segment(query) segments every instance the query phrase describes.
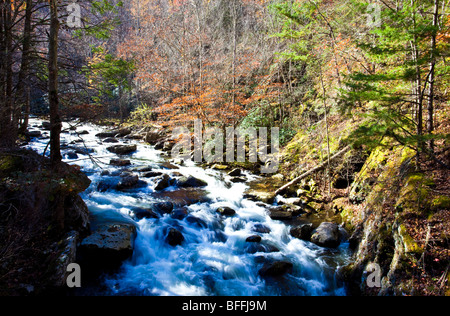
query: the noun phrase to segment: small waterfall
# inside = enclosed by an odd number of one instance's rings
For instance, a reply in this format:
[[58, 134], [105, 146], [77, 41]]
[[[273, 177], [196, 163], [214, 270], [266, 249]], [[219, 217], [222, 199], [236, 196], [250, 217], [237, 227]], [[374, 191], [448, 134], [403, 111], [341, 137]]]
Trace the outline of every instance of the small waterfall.
[[[246, 183], [232, 183], [228, 175], [221, 171], [200, 168], [190, 161], [176, 169], [169, 169], [163, 164], [166, 160], [160, 151], [135, 140], [117, 139], [120, 143], [110, 144], [95, 136], [103, 128], [90, 124], [77, 125], [78, 134], [70, 130], [70, 126], [66, 123], [63, 127], [69, 131], [61, 135], [64, 161], [79, 165], [92, 181], [92, 185], [82, 196], [94, 218], [134, 222], [138, 228], [133, 257], [124, 262], [117, 274], [107, 276], [103, 281], [108, 293], [114, 295], [124, 295], [129, 294], [167, 296], [263, 296], [286, 295], [292, 296], [305, 295], [345, 295], [343, 284], [336, 279], [336, 269], [347, 262], [349, 255], [348, 245], [344, 243], [337, 249], [320, 248], [312, 243], [294, 238], [289, 233], [291, 227], [282, 221], [272, 220], [262, 204], [244, 198]], [[168, 174], [171, 178], [192, 176], [207, 183], [206, 187], [192, 189], [181, 188], [173, 183], [163, 190], [155, 190], [155, 178], [145, 178], [139, 170], [150, 170], [156, 174]], [[119, 157], [107, 150], [108, 145], [137, 144], [137, 151], [122, 158], [130, 160], [131, 165], [124, 167], [110, 165], [110, 160]], [[268, 263], [280, 261], [292, 264], [290, 272], [278, 277], [263, 277], [259, 271]], [[173, 202], [174, 211], [137, 219], [135, 210], [148, 210], [162, 202]], [[139, 175], [139, 184], [125, 190], [116, 190], [124, 172]], [[33, 139], [28, 146], [42, 154], [47, 145], [48, 139], [45, 130], [42, 137]], [[183, 239], [174, 246], [167, 242], [167, 237], [172, 228], [181, 234]], [[235, 210], [235, 216], [224, 216], [216, 210], [225, 207]], [[30, 125], [39, 130], [43, 123], [37, 119], [30, 119]], [[256, 242], [247, 241], [250, 236], [258, 236]], [[247, 178], [256, 180], [257, 176], [246, 173]]]

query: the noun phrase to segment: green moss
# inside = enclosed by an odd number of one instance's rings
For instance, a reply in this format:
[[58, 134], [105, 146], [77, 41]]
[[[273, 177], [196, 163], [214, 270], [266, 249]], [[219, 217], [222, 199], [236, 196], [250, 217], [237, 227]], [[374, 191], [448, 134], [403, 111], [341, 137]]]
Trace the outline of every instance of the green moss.
[[422, 254], [424, 250], [423, 250], [407, 232], [406, 228], [404, 225], [400, 225], [399, 228], [399, 234], [401, 237], [405, 248], [405, 252], [407, 253], [411, 253]]
[[442, 195], [433, 199], [433, 200], [431, 203], [431, 209], [434, 210], [450, 209], [450, 197]]
[[9, 176], [12, 172], [18, 171], [21, 167], [21, 159], [13, 156], [8, 155], [6, 156], [0, 156], [0, 177], [5, 177]]

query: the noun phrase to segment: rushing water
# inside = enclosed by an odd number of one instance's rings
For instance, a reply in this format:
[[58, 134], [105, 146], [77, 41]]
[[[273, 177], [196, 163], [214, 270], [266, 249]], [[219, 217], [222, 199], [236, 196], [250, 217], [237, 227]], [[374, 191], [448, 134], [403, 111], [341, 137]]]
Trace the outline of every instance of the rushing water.
[[[271, 219], [262, 205], [244, 198], [245, 183], [231, 183], [227, 174], [220, 171], [201, 168], [190, 162], [176, 170], [166, 169], [160, 165], [167, 160], [160, 151], [137, 141], [119, 139], [120, 143], [138, 143], [138, 150], [127, 157], [132, 163], [130, 169], [140, 166], [149, 166], [155, 171], [171, 175], [175, 172], [185, 175], [191, 175], [208, 183], [204, 194], [206, 199], [186, 207], [189, 217], [167, 214], [155, 219], [144, 219], [137, 221], [138, 230], [133, 257], [124, 262], [119, 272], [102, 280], [109, 294], [118, 295], [134, 294], [163, 296], [168, 295], [192, 296], [215, 295], [225, 296], [322, 295], [345, 295], [343, 284], [335, 278], [337, 268], [346, 263], [349, 257], [348, 244], [344, 243], [337, 249], [327, 249], [292, 237], [289, 232], [291, 227], [283, 222]], [[147, 209], [156, 202], [167, 201], [169, 197], [184, 195], [188, 200], [191, 196], [173, 185], [162, 192], [154, 192], [155, 180], [141, 178], [141, 185], [137, 188], [123, 192], [112, 189], [98, 191], [99, 184], [105, 181], [118, 181], [122, 168], [109, 165], [109, 160], [118, 156], [107, 151], [107, 147], [115, 144], [104, 143], [94, 135], [104, 130], [92, 124], [82, 124], [76, 128], [78, 132], [87, 130], [88, 134], [79, 135], [71, 131], [61, 134], [64, 161], [79, 165], [92, 181], [92, 185], [82, 196], [94, 218], [115, 218], [133, 221], [132, 210], [138, 208]], [[266, 262], [278, 260], [288, 261], [293, 264], [292, 272], [277, 278], [262, 278], [258, 272]], [[164, 234], [168, 227], [174, 227], [181, 231], [185, 239], [182, 245], [174, 247], [166, 243]], [[42, 154], [49, 141], [45, 137], [33, 139], [29, 146]], [[227, 205], [238, 212], [232, 217], [223, 217], [215, 209]], [[246, 242], [247, 237], [258, 234], [263, 238], [260, 244]], [[93, 152], [89, 155], [78, 152], [76, 157], [73, 153], [75, 147], [79, 149], [87, 148]], [[30, 125], [37, 129], [43, 123], [37, 119], [32, 119]], [[259, 226], [266, 229], [266, 233], [257, 233], [254, 228]], [[247, 173], [249, 180], [256, 177]], [[65, 130], [70, 126], [64, 124]]]

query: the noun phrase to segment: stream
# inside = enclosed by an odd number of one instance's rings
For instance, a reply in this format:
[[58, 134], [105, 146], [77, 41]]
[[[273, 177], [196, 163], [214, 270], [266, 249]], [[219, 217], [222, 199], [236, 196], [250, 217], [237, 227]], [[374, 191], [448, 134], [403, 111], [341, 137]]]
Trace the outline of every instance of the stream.
[[[101, 280], [102, 295], [189, 296], [305, 296], [346, 295], [344, 285], [336, 276], [337, 269], [348, 263], [350, 256], [348, 243], [344, 242], [336, 249], [323, 248], [311, 243], [290, 236], [291, 225], [287, 222], [271, 219], [263, 204], [244, 198], [244, 193], [248, 187], [247, 183], [232, 183], [227, 172], [210, 169], [205, 169], [190, 161], [173, 169], [166, 164], [168, 158], [160, 151], [137, 140], [117, 138], [118, 143], [108, 143], [94, 135], [104, 131], [103, 127], [84, 123], [77, 125], [77, 133], [70, 131], [61, 134], [63, 160], [70, 164], [77, 164], [92, 181], [90, 188], [81, 195], [89, 209], [92, 221], [115, 219], [134, 223], [138, 228], [132, 257], [124, 262], [117, 272], [105, 275]], [[203, 188], [185, 189], [173, 184], [162, 190], [156, 190], [155, 178], [142, 177], [143, 171], [150, 171], [156, 174], [166, 174], [173, 178], [190, 175], [207, 183]], [[137, 150], [121, 158], [130, 160], [131, 165], [122, 167], [110, 165], [110, 161], [119, 157], [107, 150], [108, 145], [137, 144]], [[172, 212], [151, 218], [138, 219], [135, 215], [137, 210], [148, 209], [157, 203], [171, 201], [175, 207]], [[276, 261], [290, 262], [293, 269], [279, 277], [263, 277], [259, 272], [266, 263]], [[29, 121], [33, 130], [41, 130], [44, 137], [33, 138], [27, 146], [42, 154], [48, 143], [41, 119], [34, 118]], [[138, 185], [125, 190], [117, 190], [112, 184], [119, 182], [124, 171], [140, 176]], [[182, 233], [184, 239], [181, 244], [173, 246], [166, 242], [166, 233], [171, 228], [175, 228]], [[236, 211], [235, 216], [225, 216], [216, 212], [219, 207], [228, 207]], [[246, 238], [257, 235], [261, 237], [260, 242], [249, 242]], [[259, 176], [244, 172], [247, 180], [256, 180]], [[69, 125], [64, 123], [64, 129], [69, 129]]]

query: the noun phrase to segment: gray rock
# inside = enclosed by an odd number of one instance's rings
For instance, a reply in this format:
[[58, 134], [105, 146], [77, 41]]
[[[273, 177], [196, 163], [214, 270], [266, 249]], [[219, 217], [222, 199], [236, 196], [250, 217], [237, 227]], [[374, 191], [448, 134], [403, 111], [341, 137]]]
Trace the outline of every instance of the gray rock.
[[204, 187], [208, 185], [207, 182], [204, 181], [200, 179], [196, 178], [192, 176], [188, 176], [190, 177], [181, 177], [181, 178], [177, 180], [177, 184], [179, 187], [186, 188], [191, 187], [195, 188], [200, 187]]
[[275, 261], [275, 262], [263, 264], [265, 265], [259, 270], [259, 274], [263, 277], [278, 277], [284, 275], [284, 274], [292, 272], [293, 266], [293, 264], [289, 262], [285, 261]]
[[133, 145], [117, 145], [109, 147], [107, 147], [107, 150], [113, 153], [120, 155], [125, 155], [130, 154], [136, 151], [137, 149], [137, 145], [135, 144], [131, 144]]
[[237, 212], [233, 209], [229, 207], [221, 207], [217, 209], [216, 212], [224, 216], [234, 216], [236, 213]]
[[329, 222], [324, 222], [314, 231], [311, 237], [311, 242], [321, 247], [334, 248], [338, 247], [340, 243], [340, 236], [339, 225]]
[[128, 166], [131, 165], [131, 161], [130, 160], [120, 159], [111, 159], [110, 161], [110, 165], [122, 167], [124, 166]]
[[292, 236], [299, 239], [307, 241], [310, 241], [312, 232], [313, 230], [313, 225], [311, 224], [304, 224], [291, 228], [290, 232], [291, 236]]
[[85, 260], [96, 265], [100, 265], [113, 266], [119, 264], [130, 257], [134, 250], [134, 243], [137, 231], [135, 226], [133, 224], [125, 223], [102, 223], [92, 233], [92, 234], [81, 241], [80, 250]]
[[117, 190], [122, 190], [129, 189], [134, 187], [138, 184], [139, 180], [139, 177], [136, 175], [128, 174], [124, 174], [126, 175], [122, 176], [120, 181], [116, 187]]
[[169, 175], [165, 174], [164, 175], [157, 179], [156, 185], [155, 188], [156, 191], [160, 191], [165, 189], [169, 187], [170, 185], [171, 179]]

